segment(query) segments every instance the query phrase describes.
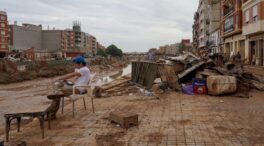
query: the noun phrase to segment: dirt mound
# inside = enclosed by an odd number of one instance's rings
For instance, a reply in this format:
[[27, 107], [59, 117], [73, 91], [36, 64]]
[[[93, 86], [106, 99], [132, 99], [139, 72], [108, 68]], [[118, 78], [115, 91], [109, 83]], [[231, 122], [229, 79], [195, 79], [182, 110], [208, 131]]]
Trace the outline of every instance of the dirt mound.
[[0, 84], [4, 84], [17, 82], [21, 82], [23, 81], [35, 79], [37, 77], [37, 73], [34, 71], [30, 71], [32, 72], [19, 72], [11, 73], [13, 74], [7, 73], [5, 72], [1, 73], [0, 80]]
[[6, 84], [10, 83], [26, 81], [27, 80], [31, 80], [40, 77], [50, 77], [62, 75], [69, 73], [73, 71], [73, 68], [69, 65], [68, 64], [59, 66], [60, 65], [53, 66], [49, 66], [47, 63], [43, 62], [39, 63], [42, 65], [35, 65], [33, 70], [33, 67], [30, 68], [32, 69], [28, 69], [25, 71], [21, 71], [17, 70], [17, 66], [14, 62], [6, 60], [0, 60], [0, 74], [1, 72], [0, 80], [0, 84]]

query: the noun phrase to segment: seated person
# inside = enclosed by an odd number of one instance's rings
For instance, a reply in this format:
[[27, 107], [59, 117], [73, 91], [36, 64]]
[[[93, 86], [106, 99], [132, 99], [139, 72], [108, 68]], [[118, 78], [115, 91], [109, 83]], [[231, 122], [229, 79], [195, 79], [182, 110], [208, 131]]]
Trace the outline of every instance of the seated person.
[[[88, 85], [90, 78], [90, 71], [86, 65], [87, 65], [85, 60], [86, 59], [81, 56], [78, 56], [73, 59], [73, 63], [75, 68], [75, 71], [59, 78], [57, 79], [60, 80], [64, 80], [73, 79], [73, 84], [78, 86], [84, 85]], [[77, 89], [75, 91], [76, 94], [83, 94], [87, 92], [86, 89], [86, 88], [81, 87], [77, 87]], [[71, 95], [72, 93], [72, 88], [69, 88], [68, 91], [63, 90], [61, 91], [65, 93], [63, 94]]]

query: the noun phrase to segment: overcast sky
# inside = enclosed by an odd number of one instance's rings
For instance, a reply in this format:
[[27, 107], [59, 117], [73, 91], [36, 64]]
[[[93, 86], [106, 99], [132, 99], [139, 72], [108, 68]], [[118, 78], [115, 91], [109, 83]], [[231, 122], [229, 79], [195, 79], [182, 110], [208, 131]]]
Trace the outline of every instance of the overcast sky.
[[192, 38], [192, 32], [193, 16], [198, 4], [198, 0], [0, 0], [0, 10], [5, 10], [8, 14], [9, 23], [13, 24], [16, 20], [19, 25], [23, 23], [42, 24], [46, 30], [48, 25], [51, 29], [54, 27], [60, 29], [71, 28], [74, 20], [80, 21], [82, 25], [82, 31], [87, 32], [96, 36], [99, 42], [106, 46], [111, 44], [115, 44], [126, 52], [141, 51], [146, 51], [150, 48], [173, 43], [178, 42], [183, 38]]

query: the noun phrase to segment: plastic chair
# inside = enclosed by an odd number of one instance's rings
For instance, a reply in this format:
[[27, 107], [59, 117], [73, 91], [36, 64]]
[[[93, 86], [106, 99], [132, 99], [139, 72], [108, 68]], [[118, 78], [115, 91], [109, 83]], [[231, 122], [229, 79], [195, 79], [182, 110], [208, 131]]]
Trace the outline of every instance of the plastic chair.
[[[68, 98], [69, 98], [72, 103], [72, 109], [73, 117], [75, 117], [75, 103], [77, 100], [82, 98], [83, 100], [83, 102], [85, 110], [86, 110], [86, 103], [85, 98], [86, 96], [91, 97], [92, 110], [94, 114], [95, 113], [94, 108], [94, 103], [93, 99], [94, 99], [92, 95], [92, 89], [90, 85], [90, 84], [92, 80], [92, 76], [88, 84], [89, 85], [74, 85], [73, 88], [72, 95], [65, 97]], [[83, 94], [76, 94], [76, 89], [79, 87], [85, 87], [87, 92]], [[64, 96], [62, 99], [62, 112], [63, 114], [64, 106]]]

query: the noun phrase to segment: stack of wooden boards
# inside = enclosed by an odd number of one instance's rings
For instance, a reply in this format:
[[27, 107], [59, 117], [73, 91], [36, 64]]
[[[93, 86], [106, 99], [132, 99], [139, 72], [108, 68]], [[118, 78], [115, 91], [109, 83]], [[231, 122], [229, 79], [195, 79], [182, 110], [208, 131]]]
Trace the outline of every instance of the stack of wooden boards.
[[121, 96], [123, 95], [132, 93], [137, 92], [138, 89], [133, 85], [135, 84], [131, 82], [131, 78], [130, 75], [127, 75], [113, 81], [107, 84], [105, 84], [99, 87], [95, 87], [93, 94], [96, 96], [94, 97], [99, 97], [116, 96]]

